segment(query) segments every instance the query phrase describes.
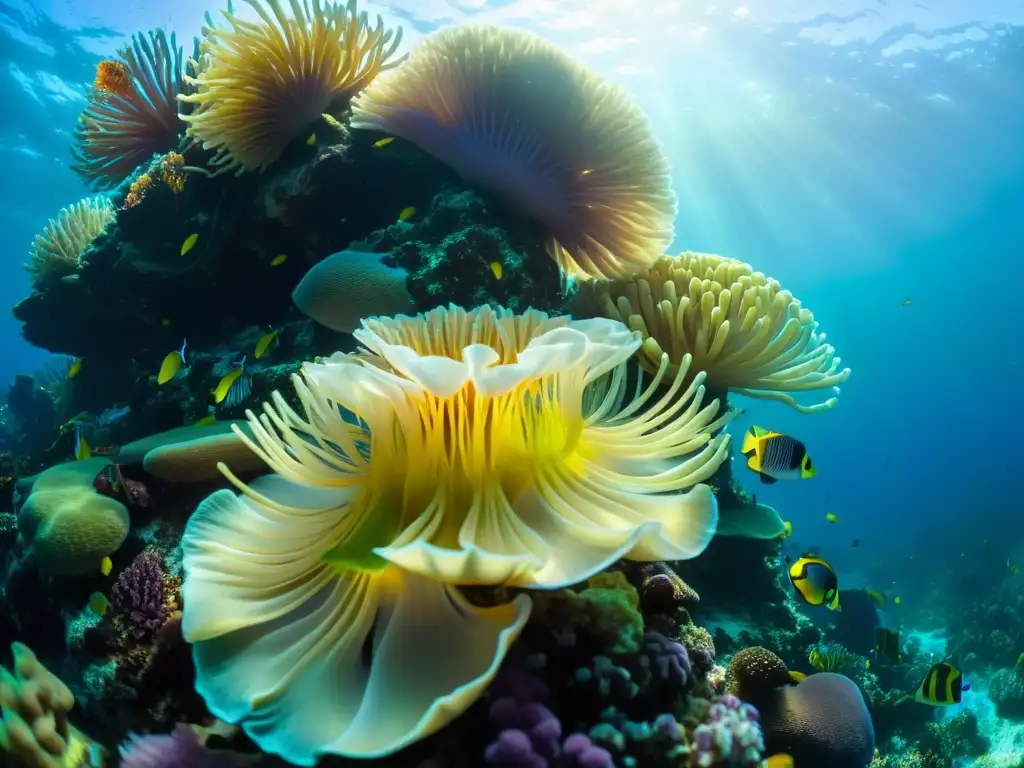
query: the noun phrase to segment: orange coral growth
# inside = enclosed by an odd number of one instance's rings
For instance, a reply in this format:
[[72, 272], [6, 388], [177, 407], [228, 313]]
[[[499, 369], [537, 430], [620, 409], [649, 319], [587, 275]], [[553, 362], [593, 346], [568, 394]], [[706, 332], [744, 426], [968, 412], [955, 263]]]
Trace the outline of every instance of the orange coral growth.
[[132, 94], [134, 90], [131, 75], [127, 67], [123, 62], [112, 60], [103, 60], [98, 65], [93, 87], [98, 91], [117, 95], [126, 98]]
[[170, 152], [165, 156], [161, 162], [161, 179], [165, 185], [169, 187], [174, 194], [178, 194], [183, 190], [185, 182], [184, 162], [184, 158], [181, 154], [174, 152]]
[[152, 185], [152, 177], [147, 173], [142, 175], [130, 185], [129, 191], [124, 200], [123, 209], [127, 209], [138, 205]]

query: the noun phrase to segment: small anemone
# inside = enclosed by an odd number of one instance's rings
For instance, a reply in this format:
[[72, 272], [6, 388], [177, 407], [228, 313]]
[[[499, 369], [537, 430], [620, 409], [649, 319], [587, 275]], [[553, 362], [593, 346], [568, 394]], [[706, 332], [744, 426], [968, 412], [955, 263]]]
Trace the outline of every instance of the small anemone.
[[836, 404], [836, 396], [810, 406], [799, 404], [790, 393], [832, 390], [838, 395], [838, 385], [850, 376], [850, 368], [840, 368], [840, 359], [820, 331], [812, 313], [777, 282], [738, 260], [710, 254], [687, 252], [678, 256], [661, 258], [649, 268], [628, 279], [593, 284], [591, 296], [600, 314], [619, 320], [646, 337], [640, 364], [655, 371], [666, 353], [673, 365], [692, 355], [692, 372], [705, 371], [709, 387], [782, 402], [804, 413], [824, 411]]
[[30, 259], [24, 266], [29, 273], [35, 286], [74, 274], [79, 267], [81, 254], [114, 218], [114, 208], [104, 196], [84, 199], [61, 210], [56, 219], [51, 219], [41, 234], [36, 236], [30, 251]]

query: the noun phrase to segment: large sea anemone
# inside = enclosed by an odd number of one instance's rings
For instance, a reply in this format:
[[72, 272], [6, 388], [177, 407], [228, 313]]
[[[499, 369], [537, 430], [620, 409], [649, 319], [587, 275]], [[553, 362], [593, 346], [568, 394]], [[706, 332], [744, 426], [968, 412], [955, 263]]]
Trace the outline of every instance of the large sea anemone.
[[524, 31], [468, 24], [429, 35], [402, 66], [377, 79], [353, 101], [352, 128], [372, 129], [406, 139], [506, 201], [510, 206], [541, 223], [546, 231], [548, 251], [567, 275], [604, 278], [626, 276], [660, 258], [672, 240], [676, 207], [668, 162], [644, 114], [624, 89], [603, 79], [575, 59], [539, 37]]
[[[582, 299], [593, 298], [600, 313], [623, 322], [646, 337], [639, 360], [650, 371], [658, 370], [666, 353], [673, 366], [691, 358], [690, 372], [706, 371], [708, 385], [717, 390], [729, 390], [751, 397], [780, 401], [803, 413], [826, 411], [837, 402], [838, 386], [850, 376], [850, 368], [840, 368], [841, 362], [811, 312], [777, 282], [743, 262], [717, 255], [688, 252], [672, 257], [666, 257], [629, 279], [594, 283]], [[790, 393], [831, 390], [834, 396], [813, 405], [802, 405]]]
[[75, 131], [72, 152], [75, 162], [72, 168], [95, 188], [110, 188], [119, 184], [155, 154], [162, 154], [175, 148], [186, 125], [179, 119], [177, 97], [183, 88], [183, 52], [172, 33], [169, 40], [164, 30], [154, 30], [145, 35], [134, 35], [130, 46], [119, 52], [119, 58], [99, 63], [95, 83]]
[[277, 160], [286, 145], [321, 114], [338, 112], [351, 96], [371, 82], [378, 73], [398, 63], [393, 57], [401, 40], [401, 30], [386, 30], [380, 16], [372, 28], [365, 13], [358, 13], [356, 0], [342, 3], [290, 0], [290, 17], [279, 0], [246, 0], [262, 20], [256, 23], [240, 20], [229, 11], [222, 11], [228, 26], [206, 25], [201, 46], [202, 61], [196, 78], [187, 78], [196, 91], [179, 99], [194, 108], [191, 114], [181, 116], [188, 124], [188, 135], [217, 152], [210, 164], [221, 172], [262, 170]]
[[223, 490], [207, 499], [192, 518], [184, 535], [184, 632], [195, 648], [199, 690], [216, 716], [241, 724], [262, 748], [307, 766], [324, 752], [358, 756], [386, 754], [442, 726], [477, 698], [529, 614], [529, 598], [486, 610], [471, 607], [451, 585], [508, 585], [556, 587], [582, 581], [620, 558], [680, 560], [700, 554], [716, 530], [717, 508], [711, 489], [702, 484], [727, 457], [729, 436], [715, 434], [729, 417], [717, 418], [718, 402], [702, 407], [702, 373], [683, 391], [685, 365], [663, 392], [667, 359], [648, 387], [627, 385], [627, 363], [642, 341], [616, 321], [555, 319], [533, 310], [520, 315], [485, 308], [470, 312], [453, 307], [418, 316], [368, 319], [355, 335], [366, 349], [305, 365], [294, 386], [304, 414], [296, 413], [278, 393], [259, 418], [250, 413], [251, 447], [277, 473], [247, 485], [222, 466], [242, 496]]

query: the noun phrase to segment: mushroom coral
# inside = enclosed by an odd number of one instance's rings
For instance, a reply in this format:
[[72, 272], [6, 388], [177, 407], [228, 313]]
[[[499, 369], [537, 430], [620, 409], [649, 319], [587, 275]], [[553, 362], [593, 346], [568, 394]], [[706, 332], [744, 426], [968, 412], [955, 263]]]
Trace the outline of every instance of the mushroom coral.
[[106, 198], [98, 196], [84, 199], [61, 210], [57, 218], [49, 221], [42, 233], [36, 236], [31, 247], [29, 260], [24, 266], [29, 273], [34, 285], [56, 280], [74, 274], [78, 269], [80, 255], [114, 218], [114, 208]]
[[354, 334], [366, 349], [305, 365], [294, 381], [302, 416], [276, 392], [261, 417], [249, 414], [253, 438], [238, 433], [276, 473], [246, 484], [222, 467], [241, 495], [221, 490], [204, 501], [188, 524], [184, 539], [183, 631], [194, 647], [198, 690], [215, 716], [240, 724], [261, 748], [304, 766], [329, 753], [365, 757], [388, 754], [444, 725], [476, 700], [529, 615], [529, 597], [485, 610], [471, 606], [452, 585], [472, 584], [556, 587], [581, 582], [621, 557], [680, 560], [701, 553], [715, 531], [717, 507], [709, 487], [699, 484], [727, 458], [728, 435], [712, 436], [728, 418], [715, 419], [717, 401], [701, 409], [702, 375], [683, 393], [680, 374], [666, 392], [653, 399], [667, 366], [627, 404], [625, 365], [640, 344], [639, 335], [608, 319], [574, 321], [533, 311], [520, 315], [484, 308], [470, 312], [452, 306], [419, 316], [369, 319]]
[[674, 364], [692, 354], [691, 371], [706, 371], [708, 385], [715, 389], [728, 389], [746, 396], [780, 401], [805, 414], [829, 410], [836, 402], [835, 396], [814, 405], [801, 405], [788, 393], [834, 389], [849, 377], [850, 368], [840, 369], [840, 361], [810, 312], [777, 282], [740, 261], [716, 255], [689, 252], [662, 258], [645, 271], [627, 279], [593, 284], [591, 295], [600, 313], [623, 322], [646, 337], [640, 363], [649, 370], [657, 370], [664, 352]]
[[262, 170], [277, 160], [286, 145], [321, 114], [338, 112], [348, 98], [367, 85], [378, 73], [398, 64], [393, 58], [401, 39], [401, 30], [386, 30], [379, 15], [375, 27], [370, 27], [366, 13], [358, 13], [356, 1], [321, 4], [320, 0], [290, 0], [291, 17], [277, 0], [246, 0], [262, 20], [256, 23], [240, 20], [229, 11], [222, 11], [228, 27], [206, 26], [200, 49], [203, 59], [196, 78], [186, 78], [195, 91], [181, 96], [179, 101], [193, 106], [193, 113], [181, 116], [188, 124], [187, 134], [217, 153], [209, 163], [221, 172]]
[[183, 91], [183, 52], [172, 33], [169, 39], [163, 30], [154, 30], [145, 35], [137, 34], [132, 37], [132, 45], [119, 52], [120, 60], [104, 60], [98, 67], [96, 81], [75, 131], [72, 152], [76, 163], [71, 167], [95, 188], [111, 188], [122, 182], [153, 155], [167, 152], [175, 148], [185, 127], [178, 115], [177, 95]]
[[651, 264], [671, 243], [677, 206], [666, 157], [645, 116], [623, 88], [605, 80], [547, 41], [525, 31], [481, 25], [467, 25], [438, 31], [425, 39], [402, 66], [378, 78], [352, 102], [352, 128], [380, 131], [406, 139], [459, 172], [464, 178], [498, 195], [513, 208], [539, 222], [546, 229], [548, 252], [570, 276], [605, 278], [626, 276]]

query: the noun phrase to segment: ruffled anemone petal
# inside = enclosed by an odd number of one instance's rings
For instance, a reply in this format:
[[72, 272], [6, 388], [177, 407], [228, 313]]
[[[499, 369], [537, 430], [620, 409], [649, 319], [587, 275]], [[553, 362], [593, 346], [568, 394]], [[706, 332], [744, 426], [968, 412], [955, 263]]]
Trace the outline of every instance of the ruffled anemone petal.
[[440, 547], [421, 540], [405, 546], [376, 548], [374, 554], [404, 569], [443, 582], [467, 585], [526, 584], [532, 581], [531, 575], [541, 569], [546, 561], [529, 554], [504, 555], [472, 546], [457, 549]]
[[301, 766], [312, 766], [327, 753], [366, 758], [387, 755], [439, 729], [470, 706], [480, 695], [529, 617], [531, 603], [525, 595], [506, 605], [483, 609], [474, 607], [451, 588], [382, 563], [383, 569], [339, 572], [324, 562], [323, 549], [338, 537], [314, 532], [330, 513], [337, 520], [340, 510], [317, 511], [308, 507], [338, 500], [277, 477], [257, 482], [259, 496], [281, 507], [281, 511], [221, 490], [205, 500], [190, 521], [185, 534], [184, 629], [193, 647], [198, 691], [215, 717], [239, 724], [260, 748]]
[[186, 607], [182, 620], [183, 633], [188, 642], [195, 643], [275, 619], [292, 610], [296, 604], [312, 598], [333, 580], [330, 569], [319, 563], [334, 540], [342, 513], [335, 506], [319, 509], [302, 516], [281, 512], [222, 489], [204, 500], [189, 520], [182, 539], [184, 578], [181, 597]]

